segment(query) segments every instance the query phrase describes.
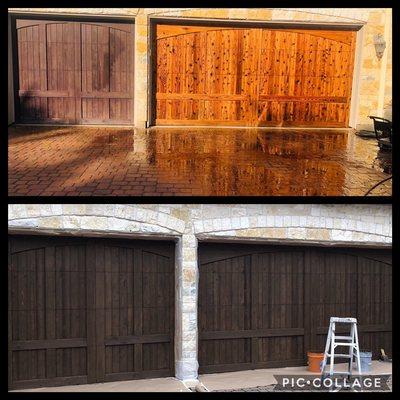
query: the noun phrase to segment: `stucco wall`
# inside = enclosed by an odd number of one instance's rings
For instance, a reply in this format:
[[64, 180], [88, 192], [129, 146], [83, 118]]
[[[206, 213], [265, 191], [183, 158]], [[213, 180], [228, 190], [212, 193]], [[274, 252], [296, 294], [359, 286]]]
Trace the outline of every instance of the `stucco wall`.
[[305, 244], [386, 247], [391, 245], [392, 238], [391, 205], [262, 205], [252, 204], [240, 205], [184, 204], [162, 205], [147, 204], [141, 205], [50, 204], [42, 205], [9, 205], [9, 228], [12, 233], [33, 233], [116, 236], [133, 237], [173, 238], [176, 242], [176, 269], [175, 374], [181, 380], [196, 380], [198, 371], [197, 350], [198, 341], [197, 328], [197, 302], [198, 280], [197, 248], [199, 240], [215, 240], [272, 242], [280, 244], [301, 243]]
[[[332, 23], [363, 24], [362, 33], [359, 37], [363, 42], [359, 48], [359, 85], [356, 86], [358, 93], [353, 93], [353, 100], [355, 109], [352, 113], [351, 123], [353, 127], [363, 128], [371, 124], [368, 115], [391, 116], [391, 9], [347, 8], [265, 8], [261, 9], [251, 8], [234, 9], [222, 8], [9, 8], [10, 12], [44, 13], [70, 15], [105, 15], [129, 18], [136, 21], [135, 74], [135, 125], [143, 128], [148, 118], [149, 96], [150, 91], [148, 74], [149, 64], [149, 22], [151, 17], [178, 17], [212, 19], [268, 21], [274, 21], [318, 23]], [[388, 47], [380, 61], [376, 56], [374, 42], [374, 36], [378, 33], [382, 33], [385, 37]]]

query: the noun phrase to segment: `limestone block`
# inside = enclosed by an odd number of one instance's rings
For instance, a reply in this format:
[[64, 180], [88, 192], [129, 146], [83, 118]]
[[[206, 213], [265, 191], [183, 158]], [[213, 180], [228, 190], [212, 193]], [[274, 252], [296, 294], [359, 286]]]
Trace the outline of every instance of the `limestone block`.
[[306, 228], [288, 228], [287, 233], [287, 237], [291, 239], [297, 239], [302, 240], [306, 238]]
[[281, 216], [276, 216], [274, 219], [274, 220], [275, 225], [273, 225], [277, 227], [281, 227], [285, 226], [283, 224], [283, 217]]
[[9, 221], [9, 226], [12, 227], [34, 228], [40, 227], [39, 226], [39, 219], [33, 218], [28, 218], [26, 219], [20, 219]]
[[330, 231], [327, 229], [315, 229], [311, 228], [306, 230], [306, 237], [308, 240], [327, 241], [331, 239]]
[[184, 360], [177, 360], [175, 363], [175, 370], [176, 376], [177, 378], [182, 380], [195, 379], [198, 377], [198, 368], [199, 366], [197, 360], [192, 360], [186, 359]]

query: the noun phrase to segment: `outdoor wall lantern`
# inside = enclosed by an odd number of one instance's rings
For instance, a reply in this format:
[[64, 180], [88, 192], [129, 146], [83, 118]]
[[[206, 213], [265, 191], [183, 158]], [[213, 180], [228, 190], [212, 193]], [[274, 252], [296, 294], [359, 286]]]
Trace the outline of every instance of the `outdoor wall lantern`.
[[382, 58], [384, 51], [386, 47], [386, 42], [382, 34], [380, 33], [374, 36], [374, 47], [375, 45], [376, 54], [379, 60]]

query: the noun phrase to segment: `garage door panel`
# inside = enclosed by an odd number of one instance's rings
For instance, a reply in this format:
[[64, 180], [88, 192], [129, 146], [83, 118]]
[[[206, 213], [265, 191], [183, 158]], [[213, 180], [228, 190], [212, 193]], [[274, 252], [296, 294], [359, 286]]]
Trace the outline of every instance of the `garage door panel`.
[[[54, 297], [54, 314], [55, 328], [54, 337], [57, 339], [82, 338], [86, 338], [86, 299], [87, 295], [86, 288], [86, 273], [85, 260], [86, 254], [84, 246], [55, 246], [55, 269], [47, 275], [52, 280], [54, 275], [54, 294], [49, 289], [46, 294]], [[49, 313], [47, 309], [47, 317], [49, 317]]]
[[320, 251], [316, 251], [312, 253], [312, 265], [310, 278], [315, 284], [315, 292], [313, 295], [311, 309], [312, 320], [311, 325], [318, 327], [328, 327], [330, 316], [345, 317], [351, 315], [357, 315], [357, 257], [344, 254], [332, 253]]
[[[9, 343], [11, 351], [9, 362], [11, 378], [10, 386], [16, 388], [107, 381], [171, 375], [173, 370], [174, 298], [174, 267], [173, 246], [168, 243], [140, 243], [136, 241], [66, 238], [25, 237], [11, 238], [10, 246], [9, 317], [10, 324]], [[144, 290], [148, 290], [154, 297], [148, 301], [148, 309], [143, 304]], [[144, 278], [150, 283], [143, 289]], [[158, 352], [161, 358], [157, 361]]]
[[391, 324], [392, 295], [391, 274], [391, 269], [389, 265], [371, 258], [365, 258], [359, 257], [358, 261], [360, 277], [360, 281], [358, 287], [358, 298], [362, 306], [360, 310], [360, 318], [363, 324]]
[[56, 352], [57, 368], [56, 373], [56, 377], [63, 377], [67, 376], [71, 377], [76, 376], [82, 376], [86, 375], [87, 371], [86, 358], [86, 348], [68, 348], [66, 349], [57, 349]]
[[88, 99], [82, 99], [82, 118], [87, 121], [91, 120], [96, 121], [105, 121], [109, 120], [110, 110], [110, 100], [108, 99], [86, 98]]
[[76, 23], [55, 24], [49, 23], [46, 28], [46, 41], [47, 45], [46, 49], [47, 65], [47, 79], [48, 81], [47, 90], [62, 91], [67, 91], [75, 87], [75, 68], [79, 60], [80, 54], [76, 50], [77, 46], [79, 49], [79, 27]]
[[[22, 239], [20, 245], [10, 246], [20, 250], [11, 255], [11, 308], [12, 356], [13, 384], [22, 387], [39, 384], [50, 384], [52, 378], [67, 379], [78, 376], [85, 380], [86, 372], [86, 364], [80, 360], [86, 358], [86, 318], [85, 311], [81, 308], [85, 306], [86, 294], [84, 290], [81, 297], [82, 282], [85, 278], [85, 263], [81, 264], [84, 259], [81, 248], [73, 249], [61, 246], [51, 248], [46, 241], [35, 238], [30, 245], [23, 245], [26, 240]], [[71, 299], [74, 295], [80, 304]], [[36, 245], [37, 249], [25, 249]], [[56, 264], [59, 270], [53, 269]], [[79, 348], [75, 347], [79, 341]]]
[[103, 91], [107, 93], [110, 89], [109, 69], [110, 71], [110, 45], [109, 28], [105, 26], [89, 24], [81, 24], [82, 44], [82, 92]]
[[280, 362], [281, 363], [289, 362], [295, 360], [303, 360], [304, 356], [304, 351], [303, 336], [291, 336], [289, 337], [279, 337], [261, 338], [259, 346], [259, 352], [258, 356], [259, 362], [266, 363]]
[[147, 344], [143, 344], [143, 369], [147, 371], [169, 370], [170, 368], [172, 359], [171, 358], [172, 355], [170, 347], [168, 343], [149, 343]]
[[45, 360], [46, 353], [45, 355], [46, 350], [28, 350], [24, 351], [17, 351], [13, 353], [13, 365], [16, 366], [18, 365], [22, 367], [18, 368], [14, 368], [13, 373], [13, 381], [25, 381], [35, 379], [41, 379], [46, 377]]
[[[307, 351], [322, 351], [325, 345], [330, 316], [346, 317], [353, 316], [357, 318], [361, 345], [366, 349], [372, 349], [375, 358], [382, 346], [391, 353], [391, 296], [385, 294], [385, 285], [389, 284], [391, 267], [390, 250], [332, 249], [302, 247], [258, 246], [202, 244], [199, 251], [200, 266], [199, 295], [199, 359], [201, 372], [217, 372], [258, 368], [298, 365], [304, 365]], [[235, 273], [243, 275], [246, 283], [238, 287]], [[242, 330], [232, 323], [237, 315], [240, 322], [245, 321]], [[247, 353], [242, 358], [243, 343], [247, 343]], [[231, 305], [236, 302], [242, 306], [236, 311]], [[245, 290], [244, 301], [240, 290], [243, 286]], [[234, 344], [237, 339], [241, 344], [238, 348]], [[343, 327], [338, 326], [338, 331], [343, 331]]]
[[13, 340], [37, 340], [44, 339], [45, 335], [45, 324], [44, 313], [45, 305], [44, 301], [45, 297], [44, 282], [45, 277], [44, 272], [44, 249], [37, 249], [18, 253], [12, 256], [11, 284], [13, 288], [11, 292], [11, 308], [13, 312], [13, 321], [12, 326]]
[[[299, 30], [219, 28], [211, 27], [185, 34], [183, 27], [171, 27], [169, 34], [176, 28], [177, 35], [166, 37], [161, 25], [157, 25], [157, 56], [156, 123], [189, 124], [203, 125], [230, 122], [234, 124], [262, 126], [347, 126], [351, 91], [355, 33], [351, 32], [315, 31]], [[188, 93], [199, 98], [199, 112], [189, 110], [185, 112], [180, 103], [184, 102]], [[169, 94], [171, 112], [165, 111], [164, 106], [157, 104], [165, 99], [161, 94]], [[233, 99], [235, 95], [244, 95], [245, 99]], [[245, 104], [233, 104], [235, 100], [242, 100]]]
[[[133, 101], [130, 99], [122, 99], [114, 98], [109, 100], [109, 117], [111, 120], [124, 122], [125, 123], [130, 121], [130, 117], [133, 112]], [[107, 116], [107, 111], [106, 114]]]
[[134, 362], [134, 345], [116, 345], [114, 346], [107, 346], [105, 352], [106, 363], [105, 361], [106, 368], [106, 375], [121, 373], [134, 372], [136, 368]]
[[132, 124], [133, 112], [132, 102], [133, 96], [133, 30], [131, 24], [90, 23], [67, 21], [53, 21], [17, 20], [17, 39], [19, 74], [19, 113], [18, 117], [21, 121], [34, 123], [49, 122], [70, 124], [89, 123], [104, 124], [115, 123]]
[[[72, 98], [66, 98], [48, 97], [47, 100], [47, 114], [45, 117], [46, 120], [52, 120], [60, 122], [70, 123], [74, 123], [76, 119], [77, 112], [80, 104], [77, 105], [76, 100]], [[43, 113], [40, 114], [42, 117]]]

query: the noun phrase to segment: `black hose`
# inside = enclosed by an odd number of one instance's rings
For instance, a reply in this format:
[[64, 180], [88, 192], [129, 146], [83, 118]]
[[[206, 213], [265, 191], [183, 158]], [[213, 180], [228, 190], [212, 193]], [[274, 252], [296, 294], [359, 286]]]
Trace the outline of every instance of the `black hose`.
[[383, 183], [391, 179], [392, 179], [392, 174], [391, 176], [382, 180], [376, 184], [365, 193], [364, 196], [366, 196], [374, 189]]

